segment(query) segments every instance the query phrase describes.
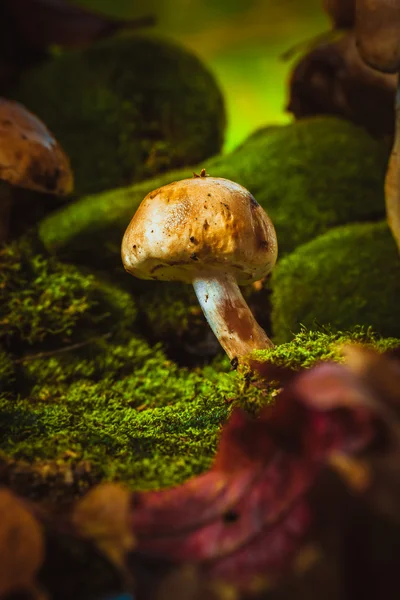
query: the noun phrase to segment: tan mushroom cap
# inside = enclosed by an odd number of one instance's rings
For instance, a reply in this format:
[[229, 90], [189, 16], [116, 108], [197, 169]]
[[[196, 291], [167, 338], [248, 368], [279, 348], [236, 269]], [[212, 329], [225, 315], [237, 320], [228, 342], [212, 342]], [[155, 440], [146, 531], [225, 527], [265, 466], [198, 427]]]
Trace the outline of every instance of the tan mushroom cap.
[[73, 188], [73, 177], [68, 158], [56, 140], [44, 124], [34, 115], [19, 103], [0, 98], [0, 179], [13, 185], [41, 192], [63, 195], [70, 193]]
[[190, 179], [186, 179], [169, 184], [148, 194], [142, 202], [126, 230], [122, 244], [122, 259], [125, 269], [134, 276], [144, 279], [174, 280], [192, 283], [194, 276], [206, 276], [223, 271], [234, 275], [239, 285], [261, 279], [271, 271], [277, 259], [277, 241], [273, 224], [263, 209], [245, 187], [226, 179], [201, 176]]

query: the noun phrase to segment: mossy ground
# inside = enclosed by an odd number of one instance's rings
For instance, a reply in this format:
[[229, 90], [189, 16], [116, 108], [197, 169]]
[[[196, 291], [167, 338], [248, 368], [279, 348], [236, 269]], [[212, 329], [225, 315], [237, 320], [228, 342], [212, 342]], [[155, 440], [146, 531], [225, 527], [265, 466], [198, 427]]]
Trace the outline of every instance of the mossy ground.
[[331, 327], [318, 327], [311, 330], [302, 325], [300, 331], [288, 342], [277, 346], [273, 349], [259, 350], [253, 352], [250, 358], [264, 362], [271, 362], [275, 365], [287, 367], [294, 370], [306, 369], [311, 367], [320, 361], [328, 361], [343, 362], [344, 358], [341, 348], [346, 344], [361, 344], [366, 347], [370, 347], [380, 352], [385, 352], [400, 347], [400, 338], [383, 338], [376, 334], [371, 327], [356, 326], [346, 331], [336, 330]]
[[216, 81], [199, 59], [188, 51], [166, 40], [156, 37], [125, 34], [99, 42], [82, 51], [65, 52], [27, 74], [13, 95], [41, 118], [54, 133], [70, 157], [75, 176], [76, 194], [97, 192], [129, 184], [169, 169], [195, 163], [215, 154], [221, 150], [225, 127], [224, 102]]
[[[39, 228], [39, 237], [22, 237], [1, 251], [0, 367], [3, 377], [0, 401], [0, 478], [29, 496], [58, 498], [81, 493], [97, 480], [121, 480], [136, 489], [153, 489], [177, 484], [211, 466], [220, 432], [234, 405], [240, 405], [253, 414], [274, 399], [274, 390], [251, 386], [246, 375], [232, 370], [220, 353], [211, 364], [186, 367], [166, 355], [165, 347], [158, 343], [179, 325], [183, 333], [195, 324], [194, 339], [202, 343], [210, 332], [187, 285], [180, 296], [179, 287], [155, 282], [141, 282], [124, 273], [120, 260], [120, 237], [139, 202], [149, 190], [182, 175], [179, 170], [132, 187], [82, 199], [45, 220]], [[333, 119], [316, 119], [258, 134], [228, 157], [218, 157], [207, 163], [209, 173], [240, 181], [252, 190], [274, 219], [283, 255], [290, 252], [300, 243], [342, 222], [375, 218], [385, 210], [381, 190], [387, 150], [352, 125]], [[261, 356], [275, 363], [308, 367], [318, 360], [328, 358], [338, 359], [335, 342], [355, 339], [379, 345], [378, 337], [358, 331], [341, 334], [305, 331], [293, 341]], [[368, 224], [346, 226], [360, 232], [356, 252], [377, 278], [378, 263], [392, 264], [393, 252], [386, 229]], [[343, 239], [336, 238], [332, 229], [333, 244], [318, 256], [323, 272], [328, 264], [344, 270]], [[301, 260], [297, 265], [299, 281], [311, 285], [312, 273]], [[351, 256], [345, 272], [355, 291], [361, 270], [351, 268]], [[377, 258], [363, 252], [368, 238]], [[367, 306], [368, 290], [363, 288], [360, 297]], [[297, 250], [281, 261], [284, 265], [296, 256]], [[397, 346], [397, 340], [389, 340], [383, 345]], [[372, 318], [364, 321], [367, 326], [377, 323]]]
[[[177, 483], [207, 467], [214, 453], [219, 429], [230, 411], [231, 403], [241, 395], [243, 384], [230, 369], [229, 361], [219, 362], [219, 369], [210, 366], [191, 370], [180, 367], [167, 358], [160, 345], [151, 345], [137, 332], [140, 328], [136, 305], [128, 293], [71, 265], [62, 263], [48, 255], [26, 237], [1, 250], [1, 293], [0, 364], [2, 385], [0, 405], [0, 448], [7, 460], [25, 461], [36, 466], [45, 479], [54, 475], [54, 464], [62, 473], [69, 472], [69, 486], [75, 490], [75, 472], [82, 474], [82, 465], [91, 465], [83, 479], [121, 479], [139, 489]], [[242, 394], [257, 398], [261, 393], [252, 390]]]
[[[135, 489], [155, 489], [180, 483], [210, 467], [216, 450], [220, 431], [234, 406], [241, 406], [253, 414], [273, 400], [273, 390], [252, 386], [245, 375], [231, 370], [228, 360], [220, 354], [210, 365], [188, 369], [180, 366], [166, 357], [161, 345], [151, 345], [137, 333], [134, 305], [124, 300], [121, 290], [104, 285], [93, 276], [90, 280], [77, 269], [38, 252], [23, 253], [30, 246], [26, 240], [4, 250], [8, 263], [4, 301], [20, 295], [31, 299], [44, 275], [51, 282], [64, 274], [57, 299], [44, 311], [39, 311], [34, 331], [16, 327], [11, 323], [8, 337], [3, 335], [4, 351], [0, 362], [6, 373], [13, 373], [0, 396], [0, 480], [13, 486], [21, 493], [36, 498], [63, 499], [83, 493], [90, 485], [100, 480], [120, 480]], [[400, 344], [399, 340], [381, 341], [370, 332], [357, 331], [341, 334], [305, 331], [292, 342], [260, 355], [264, 359], [297, 367], [310, 366], [319, 359], [339, 359], [333, 345], [346, 340], [367, 341], [376, 346], [394, 347]], [[119, 297], [119, 318], [108, 323], [108, 337], [98, 335], [80, 346], [83, 322], [85, 332], [109, 304], [109, 297]], [[72, 324], [69, 319], [69, 306], [73, 315], [76, 301], [84, 298], [84, 306]], [[20, 275], [24, 285], [18, 290], [14, 289]], [[52, 314], [51, 329], [48, 329], [48, 311]], [[19, 313], [23, 321], [23, 301]]]
[[375, 223], [356, 224], [335, 228], [301, 247], [281, 261], [272, 275], [272, 327], [275, 340], [279, 343], [287, 341], [304, 326], [310, 329], [328, 325], [345, 330], [358, 325], [370, 326], [382, 336], [400, 336], [400, 264], [397, 248], [386, 222]]

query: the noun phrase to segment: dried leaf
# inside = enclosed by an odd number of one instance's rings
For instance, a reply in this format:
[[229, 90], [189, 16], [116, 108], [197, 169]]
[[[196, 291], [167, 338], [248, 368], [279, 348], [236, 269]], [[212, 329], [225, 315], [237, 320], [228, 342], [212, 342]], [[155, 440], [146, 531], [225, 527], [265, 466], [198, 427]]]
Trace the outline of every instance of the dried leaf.
[[97, 547], [116, 565], [120, 567], [124, 567], [126, 554], [133, 549], [135, 542], [134, 535], [129, 527], [130, 495], [129, 491], [120, 485], [103, 483], [97, 486], [88, 492], [75, 506], [72, 516], [72, 522], [80, 534], [94, 541]]
[[377, 418], [373, 411], [374, 399], [353, 373], [341, 365], [324, 364], [296, 376], [280, 394], [276, 406], [268, 408], [254, 421], [236, 409], [222, 433], [219, 449], [213, 469], [175, 489], [134, 495], [131, 524], [137, 538], [137, 556], [162, 559], [179, 564], [187, 562], [198, 565], [204, 577], [221, 580], [247, 591], [263, 586], [269, 588], [284, 578], [291, 569], [309, 534], [313, 516], [308, 497], [320, 474], [335, 454], [353, 454], [368, 446], [377, 431]]
[[44, 560], [44, 539], [41, 526], [22, 500], [5, 488], [0, 488], [0, 596], [14, 592], [26, 590], [34, 591], [36, 587], [36, 575]]

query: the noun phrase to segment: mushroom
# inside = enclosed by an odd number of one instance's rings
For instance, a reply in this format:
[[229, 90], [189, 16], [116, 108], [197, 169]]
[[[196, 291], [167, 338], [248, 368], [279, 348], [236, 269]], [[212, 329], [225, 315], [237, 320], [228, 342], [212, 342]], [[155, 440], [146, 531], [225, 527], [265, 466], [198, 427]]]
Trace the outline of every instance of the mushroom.
[[233, 364], [252, 350], [274, 346], [272, 342], [256, 321], [240, 290], [239, 285], [249, 284], [266, 276], [274, 267], [277, 256], [277, 241], [273, 223], [248, 190], [238, 184], [226, 179], [206, 176], [204, 168], [199, 175], [194, 174], [193, 178], [174, 182], [153, 191], [145, 197], [131, 221], [123, 237], [121, 253], [124, 267], [131, 274], [142, 279], [180, 281], [192, 284], [208, 323]]
[[[361, 56], [368, 65], [379, 71], [387, 73], [399, 73], [400, 67], [400, 0], [356, 0], [356, 14], [355, 31], [358, 48]], [[387, 220], [400, 251], [400, 159], [399, 155], [400, 149], [400, 89], [399, 80], [397, 79], [395, 130], [395, 137], [389, 162], [385, 183], [385, 196]]]
[[54, 137], [43, 123], [23, 106], [16, 102], [0, 98], [0, 243], [5, 241], [7, 237], [12, 200], [12, 186], [16, 186], [50, 194], [63, 195], [70, 193], [73, 188], [73, 177], [68, 158]]
[[392, 136], [394, 129], [394, 100], [397, 81], [395, 75], [379, 72], [367, 65], [361, 58], [357, 48], [354, 32], [350, 31], [331, 42], [320, 44], [300, 59], [293, 69], [289, 84], [289, 102], [287, 108], [297, 119], [318, 114], [330, 114], [340, 116], [364, 127], [374, 136]]

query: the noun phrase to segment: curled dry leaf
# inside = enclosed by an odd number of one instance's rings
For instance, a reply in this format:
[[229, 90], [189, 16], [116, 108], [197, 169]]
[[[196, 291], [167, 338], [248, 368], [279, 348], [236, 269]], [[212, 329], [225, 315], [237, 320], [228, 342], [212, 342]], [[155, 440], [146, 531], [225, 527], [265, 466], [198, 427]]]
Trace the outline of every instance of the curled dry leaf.
[[379, 72], [366, 65], [361, 58], [357, 49], [355, 35], [350, 31], [338, 40], [320, 45], [304, 56], [295, 66], [289, 82], [289, 100], [287, 109], [297, 118], [321, 114], [329, 114], [339, 116], [365, 127], [371, 134], [377, 136], [394, 135], [394, 103], [396, 88], [396, 76]]
[[[302, 557], [310, 556], [305, 550], [315, 517], [308, 497], [324, 470], [332, 467], [333, 457], [354, 455], [367, 448], [377, 435], [380, 419], [375, 410], [375, 397], [356, 375], [342, 365], [327, 363], [303, 372], [292, 378], [280, 394], [276, 405], [265, 409], [257, 419], [251, 419], [239, 410], [235, 410], [222, 432], [219, 449], [212, 469], [178, 488], [134, 495], [131, 519], [131, 526], [137, 538], [136, 556], [138, 561], [151, 558], [179, 564], [188, 562], [197, 565], [203, 577], [228, 583], [243, 591], [250, 591], [262, 584], [267, 588], [284, 580]], [[364, 492], [371, 480], [367, 477], [359, 493]], [[346, 477], [352, 479], [348, 469]]]
[[[400, 363], [398, 358], [387, 355], [380, 355], [365, 347], [352, 345], [343, 347], [343, 352], [347, 365], [369, 389], [372, 394], [381, 400], [377, 408], [387, 426], [387, 432], [384, 452], [370, 455], [367, 462], [369, 468], [373, 474], [373, 479], [366, 495], [366, 500], [371, 503], [375, 510], [400, 526], [400, 520]], [[365, 462], [359, 461], [352, 463], [365, 468]]]
[[43, 532], [40, 525], [23, 501], [5, 488], [0, 488], [0, 596], [14, 592], [29, 590], [34, 591], [36, 587], [36, 575], [43, 562], [45, 553]]
[[128, 490], [117, 484], [110, 484], [104, 483], [92, 489], [76, 504], [72, 516], [72, 521], [79, 533], [83, 536], [92, 540], [101, 551], [116, 565], [123, 568], [126, 554], [132, 550], [135, 544], [135, 540], [132, 531], [128, 526], [130, 507], [130, 494]]
[[133, 29], [154, 24], [154, 18], [148, 17], [128, 20], [116, 19], [80, 7], [67, 0], [4, 0], [8, 4], [13, 15], [24, 38], [37, 48], [47, 48], [54, 44], [70, 48], [84, 47], [99, 39], [109, 36], [124, 28]]

